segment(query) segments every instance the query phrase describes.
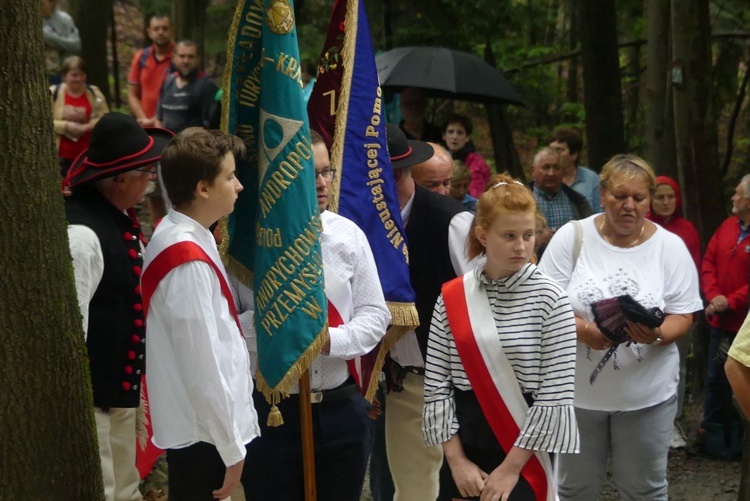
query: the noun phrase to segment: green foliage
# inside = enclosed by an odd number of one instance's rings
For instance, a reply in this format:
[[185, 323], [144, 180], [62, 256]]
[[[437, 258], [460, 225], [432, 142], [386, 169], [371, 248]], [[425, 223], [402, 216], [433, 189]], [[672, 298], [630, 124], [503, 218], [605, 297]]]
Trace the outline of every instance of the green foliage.
[[169, 16], [171, 12], [171, 0], [140, 0], [140, 8], [145, 20], [148, 19], [153, 15], [165, 15]]

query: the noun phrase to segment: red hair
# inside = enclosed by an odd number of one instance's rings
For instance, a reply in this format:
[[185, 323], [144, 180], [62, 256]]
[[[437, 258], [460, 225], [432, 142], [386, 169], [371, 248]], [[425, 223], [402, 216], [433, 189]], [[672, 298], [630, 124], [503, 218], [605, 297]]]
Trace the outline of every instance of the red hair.
[[498, 217], [514, 212], [529, 213], [536, 213], [537, 207], [536, 201], [531, 190], [526, 185], [506, 174], [498, 174], [491, 178], [488, 189], [482, 194], [478, 201], [477, 208], [467, 242], [467, 256], [470, 260], [485, 253], [484, 247], [475, 235], [475, 228], [480, 227], [487, 231]]

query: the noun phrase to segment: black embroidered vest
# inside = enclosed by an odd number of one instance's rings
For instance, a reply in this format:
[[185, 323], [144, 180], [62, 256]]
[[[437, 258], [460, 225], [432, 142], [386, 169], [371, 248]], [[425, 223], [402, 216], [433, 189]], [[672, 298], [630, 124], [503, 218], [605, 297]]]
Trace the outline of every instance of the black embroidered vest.
[[66, 200], [66, 217], [69, 224], [85, 225], [95, 232], [101, 244], [104, 266], [103, 276], [89, 305], [87, 345], [95, 406], [102, 408], [133, 408], [139, 406], [141, 378], [145, 365], [145, 324], [140, 287], [140, 278], [143, 261], [141, 253], [142, 233], [134, 214], [126, 215], [111, 204], [94, 188], [85, 188]]

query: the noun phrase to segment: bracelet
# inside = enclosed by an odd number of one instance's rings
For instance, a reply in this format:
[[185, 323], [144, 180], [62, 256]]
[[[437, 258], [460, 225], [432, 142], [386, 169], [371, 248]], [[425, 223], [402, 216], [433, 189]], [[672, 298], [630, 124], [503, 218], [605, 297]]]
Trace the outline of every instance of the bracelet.
[[661, 328], [660, 327], [656, 329], [658, 329], [657, 336], [654, 341], [653, 341], [649, 344], [653, 345], [661, 345], [664, 341], [663, 332]]

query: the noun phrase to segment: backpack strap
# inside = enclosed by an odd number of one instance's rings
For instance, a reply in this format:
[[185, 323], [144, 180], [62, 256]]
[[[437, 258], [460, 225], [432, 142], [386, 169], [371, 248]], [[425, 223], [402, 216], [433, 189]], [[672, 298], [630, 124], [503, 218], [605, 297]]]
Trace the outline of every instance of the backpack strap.
[[152, 49], [152, 48], [151, 44], [142, 50], [141, 56], [139, 62], [139, 67], [142, 69], [146, 66], [147, 62], [147, 60], [150, 54]]

